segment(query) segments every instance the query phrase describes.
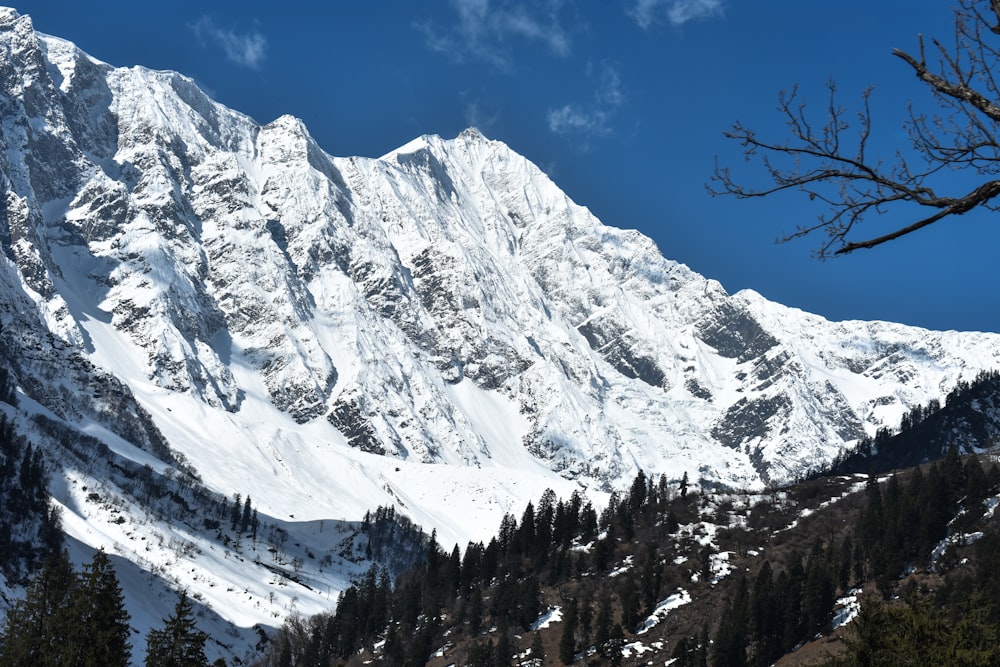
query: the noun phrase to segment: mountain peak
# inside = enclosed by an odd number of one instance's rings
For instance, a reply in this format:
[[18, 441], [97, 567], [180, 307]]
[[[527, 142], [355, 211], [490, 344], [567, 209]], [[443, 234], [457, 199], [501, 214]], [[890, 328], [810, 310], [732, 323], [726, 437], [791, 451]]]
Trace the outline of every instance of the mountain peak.
[[462, 131], [458, 136], [457, 139], [462, 139], [468, 141], [490, 141], [478, 128], [470, 126]]
[[[442, 544], [487, 539], [503, 515], [551, 488], [564, 498], [582, 487], [598, 499], [630, 483], [638, 470], [736, 488], [755, 488], [796, 478], [829, 461], [861, 438], [1000, 362], [1000, 335], [927, 333], [897, 325], [827, 322], [747, 294], [730, 297], [718, 284], [664, 257], [647, 236], [606, 225], [573, 200], [526, 158], [471, 127], [449, 141], [427, 134], [378, 159], [330, 157], [315, 144], [301, 120], [284, 115], [264, 126], [215, 102], [184, 76], [95, 65], [62, 42], [12, 59], [0, 96], [9, 101], [0, 130], [0, 174], [8, 193], [0, 221], [0, 370], [17, 379], [25, 407], [1, 406], [34, 431], [67, 481], [54, 486], [77, 538], [97, 548], [112, 534], [116, 553], [136, 563], [165, 562], [183, 586], [215, 579], [187, 576], [200, 553], [216, 550], [210, 534], [183, 558], [155, 559], [84, 491], [112, 483], [100, 478], [120, 458], [173, 485], [178, 469], [201, 476], [205, 496], [252, 492], [262, 514], [332, 559], [339, 559], [323, 520], [357, 520], [381, 504], [437, 531]], [[206, 596], [225, 599], [233, 615], [265, 623], [288, 612], [280, 601], [239, 597], [252, 575], [247, 569]], [[109, 490], [137, 513], [161, 514], [143, 483]], [[314, 607], [329, 603], [320, 594], [330, 578], [313, 570], [323, 585], [299, 591]], [[190, 529], [159, 519], [165, 545]], [[90, 449], [84, 466], [76, 443], [86, 436], [104, 444]], [[36, 425], [41, 412], [54, 423], [49, 432]]]
[[[4, 137], [9, 146], [27, 145], [25, 152], [6, 154], [5, 173], [27, 176], [14, 183], [26, 214], [6, 239], [23, 239], [7, 250], [42, 311], [58, 313], [64, 330], [87, 331], [109, 321], [106, 338], [131, 347], [140, 361], [123, 368], [96, 343], [86, 356], [138, 388], [147, 382], [236, 414], [252, 395], [298, 425], [325, 419], [329, 440], [405, 458], [481, 465], [490, 452], [513, 447], [554, 472], [611, 487], [641, 468], [691, 469], [728, 484], [747, 485], [797, 476], [812, 457], [807, 442], [822, 442], [829, 457], [893, 415], [982, 367], [993, 339], [956, 336], [936, 348], [933, 368], [900, 370], [896, 378], [922, 376], [921, 386], [885, 386], [865, 375], [879, 359], [828, 345], [830, 324], [745, 293], [732, 298], [710, 281], [664, 258], [646, 236], [606, 226], [570, 199], [527, 159], [470, 126], [450, 141], [435, 135], [420, 136], [377, 161], [333, 159], [318, 148], [300, 119], [285, 114], [263, 127], [211, 100], [188, 78], [93, 67], [86, 70], [85, 87], [63, 86], [47, 136]], [[521, 416], [515, 431], [483, 435], [479, 416], [452, 393], [464, 381]], [[68, 244], [90, 264], [91, 287], [76, 295], [60, 295], [63, 256], [51, 250]], [[861, 345], [863, 350], [897, 347], [900, 329], [893, 328], [893, 343]], [[678, 451], [662, 451], [650, 443], [677, 440]], [[247, 385], [235, 368], [253, 368], [255, 382]], [[881, 327], [858, 327], [869, 338], [884, 335]], [[48, 239], [46, 235], [68, 227], [74, 234]], [[705, 459], [730, 459], [726, 467], [705, 464]], [[75, 63], [61, 63], [67, 81]], [[50, 85], [32, 103], [58, 90]]]
[[15, 8], [8, 7], [0, 7], [0, 28], [7, 29], [11, 23], [12, 23], [22, 18]]

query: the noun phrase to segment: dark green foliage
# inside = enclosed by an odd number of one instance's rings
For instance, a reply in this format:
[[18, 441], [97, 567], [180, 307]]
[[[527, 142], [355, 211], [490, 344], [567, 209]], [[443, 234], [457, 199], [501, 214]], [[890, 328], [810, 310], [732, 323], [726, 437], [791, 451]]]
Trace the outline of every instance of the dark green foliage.
[[0, 514], [0, 572], [11, 583], [23, 583], [38, 567], [62, 549], [62, 537], [58, 523], [58, 514], [50, 507], [47, 487], [48, 479], [41, 450], [17, 435], [13, 424], [0, 413], [0, 506], [3, 510]]
[[[938, 463], [892, 479], [870, 475], [863, 492], [840, 501], [846, 514], [814, 510], [816, 516], [782, 531], [797, 516], [766, 500], [751, 510], [765, 515], [767, 501], [786, 513], [776, 520], [769, 517], [720, 530], [711, 544], [698, 538], [698, 523], [714, 513], [718, 524], [735, 514], [737, 495], [679, 494], [675, 482], [638, 475], [625, 494], [614, 494], [599, 518], [582, 496], [559, 501], [550, 492], [518, 514], [507, 513], [489, 544], [470, 543], [463, 554], [456, 548], [444, 552], [432, 537], [425, 561], [389, 585], [388, 575], [370, 573], [342, 595], [337, 613], [317, 626], [307, 655], [288, 654], [297, 667], [343, 663], [422, 664], [431, 652], [444, 648], [445, 659], [461, 664], [497, 665], [544, 639], [554, 659], [613, 665], [622, 660], [622, 646], [663, 597], [682, 587], [692, 593], [696, 603], [669, 615], [671, 651], [677, 665], [771, 665], [819, 634], [828, 632], [835, 599], [854, 587], [876, 580], [883, 593], [897, 596], [901, 573], [928, 565], [931, 549], [959, 525], [955, 516], [969, 507], [973, 516], [960, 519], [975, 529], [985, 510], [982, 499], [996, 495], [1000, 470], [984, 471], [976, 459], [961, 460], [956, 451]], [[1000, 599], [1000, 586], [992, 583], [1000, 558], [986, 556], [993, 569], [937, 592], [934, 600]], [[857, 482], [841, 479], [781, 491], [794, 503], [821, 502], [823, 489], [851, 489]], [[967, 623], [951, 601], [947, 617], [966, 629], [1000, 620], [1000, 603], [980, 603]], [[531, 634], [532, 623], [541, 615], [543, 601], [563, 606], [562, 622]], [[730, 576], [712, 574], [717, 539], [735, 567]], [[677, 637], [697, 626], [684, 614], [699, 605], [697, 625], [709, 619], [702, 632]], [[982, 539], [984, 553], [1000, 553], [1000, 537]], [[527, 654], [523, 661], [533, 664], [538, 652]], [[749, 552], [767, 550], [768, 561]]]
[[18, 601], [8, 613], [3, 626], [0, 651], [0, 664], [4, 667], [15, 667], [23, 665], [56, 666], [75, 660], [75, 649], [70, 643], [76, 632], [76, 623], [74, 607], [78, 583], [67, 555], [60, 553], [50, 557], [42, 569], [29, 584], [26, 598]]
[[466, 664], [470, 667], [495, 667], [497, 663], [496, 660], [495, 649], [492, 640], [476, 641], [470, 647], [466, 659]]
[[234, 495], [230, 518], [230, 529], [236, 532], [239, 527], [242, 511], [241, 496], [239, 493], [235, 493]]
[[904, 416], [896, 433], [882, 428], [873, 439], [863, 438], [854, 451], [845, 453], [827, 469], [817, 474], [844, 474], [875, 471], [880, 473], [895, 469], [918, 465], [941, 458], [957, 443], [962, 443], [962, 451], [969, 451], [969, 446], [989, 441], [997, 425], [991, 422], [990, 414], [996, 414], [996, 408], [1000, 408], [1000, 371], [982, 371], [973, 382], [961, 382], [948, 394], [944, 406], [934, 399], [926, 406], [917, 406]]
[[562, 625], [562, 631], [559, 646], [559, 658], [565, 665], [574, 662], [576, 651], [576, 635], [578, 616], [578, 609], [576, 600], [570, 600], [565, 606], [563, 610]]
[[[989, 487], [979, 464], [975, 464], [976, 471], [969, 465], [963, 466], [953, 446], [944, 461], [930, 465], [925, 474], [920, 468], [915, 469], [905, 486], [895, 475], [889, 479], [883, 489], [874, 475], [870, 475], [866, 488], [866, 502], [858, 528], [860, 557], [856, 555], [853, 560], [864, 560], [864, 566], [854, 565], [855, 579], [861, 574], [877, 582], [881, 591], [888, 596], [896, 578], [910, 565], [924, 565], [928, 560], [932, 550], [947, 534], [951, 523], [965, 506], [971, 508], [964, 520], [973, 521], [982, 515], [981, 501]], [[977, 491], [978, 496], [965, 497], [971, 475], [973, 489], [984, 488]]]
[[240, 519], [240, 532], [245, 533], [251, 525], [253, 509], [252, 510], [251, 498], [247, 494], [243, 507], [242, 513]]
[[731, 603], [727, 603], [720, 618], [719, 627], [713, 644], [712, 657], [713, 665], [732, 667], [743, 667], [746, 663], [746, 638], [749, 628], [749, 596], [746, 578], [741, 576], [736, 595]]
[[514, 652], [508, 630], [505, 627], [500, 629], [496, 645], [494, 649], [494, 659], [496, 664], [505, 666], [510, 664]]
[[603, 646], [602, 653], [607, 659], [610, 665], [616, 666], [621, 664], [623, 657], [623, 650], [625, 643], [624, 633], [621, 624], [615, 624], [612, 628], [608, 641]]
[[619, 591], [619, 599], [622, 607], [621, 618], [621, 623], [623, 627], [633, 628], [638, 624], [639, 604], [639, 598], [632, 577], [623, 578]]
[[870, 598], [864, 600], [859, 615], [852, 623], [856, 636], [848, 642], [848, 654], [842, 659], [829, 661], [829, 666], [894, 667], [901, 665], [947, 665], [951, 667], [982, 667], [1000, 664], [1000, 644], [996, 624], [988, 622], [988, 613], [980, 598], [974, 597], [965, 606], [957, 620], [950, 618], [943, 610], [936, 608], [925, 598], [911, 598], [903, 605], [888, 605]]
[[0, 667], [35, 665], [41, 667], [69, 665], [73, 667], [124, 667], [129, 664], [131, 654], [129, 616], [125, 610], [122, 593], [109, 559], [103, 552], [98, 552], [80, 575], [74, 571], [65, 553], [58, 553], [47, 560], [44, 567], [29, 584], [26, 597], [15, 604], [6, 617], [0, 637]]
[[[386, 626], [389, 618], [391, 589], [388, 577], [384, 571], [380, 574], [377, 567], [373, 565], [362, 580], [342, 593], [338, 601], [338, 613], [332, 617], [324, 630], [324, 637], [321, 643], [334, 656], [346, 657], [359, 648], [363, 638], [382, 632]], [[400, 606], [399, 613], [407, 619], [407, 626], [415, 626], [422, 600], [414, 591], [399, 601]]]
[[831, 574], [831, 562], [829, 554], [824, 552], [821, 544], [817, 541], [814, 545], [807, 562], [805, 579], [803, 583], [801, 599], [801, 623], [807, 636], [814, 634], [822, 630], [828, 621], [833, 606], [835, 589]]
[[147, 644], [146, 667], [207, 667], [208, 663], [204, 651], [207, 636], [196, 628], [192, 607], [186, 593], [182, 591], [171, 615], [164, 620], [164, 626], [160, 629], [151, 629], [147, 636]]
[[545, 653], [541, 635], [536, 632], [533, 637], [531, 648], [530, 658], [532, 663], [532, 667], [541, 667], [544, 663]]
[[127, 667], [131, 656], [131, 640], [130, 616], [124, 608], [124, 596], [108, 556], [102, 551], [98, 551], [89, 566], [84, 569], [77, 594], [76, 609], [79, 625], [77, 641], [83, 653], [78, 665], [91, 667]]
[[750, 663], [755, 666], [770, 665], [776, 657], [781, 655], [782, 635], [781, 611], [776, 602], [777, 598], [772, 570], [769, 562], [765, 561], [755, 579], [749, 602], [748, 616], [751, 653]]
[[671, 656], [673, 667], [708, 667], [708, 634], [706, 629], [700, 637], [682, 638], [675, 646]]
[[[512, 635], [522, 635], [542, 612], [540, 587], [544, 584], [557, 586], [611, 564], [617, 542], [612, 537], [594, 541], [599, 528], [619, 530], [626, 524], [640, 519], [645, 523], [657, 522], [659, 509], [670, 500], [665, 479], [656, 486], [641, 474], [621, 502], [613, 503], [616, 513], [607, 517], [615, 526], [600, 526], [594, 507], [576, 492], [565, 502], [548, 489], [537, 502], [526, 505], [519, 522], [510, 512], [503, 517], [496, 537], [485, 548], [482, 543], [469, 543], [463, 555], [457, 547], [445, 553], [432, 535], [427, 543], [423, 562], [400, 576], [392, 587], [385, 572], [376, 577], [373, 571], [341, 594], [336, 612], [316, 627], [310, 649], [297, 657], [294, 664], [307, 667], [347, 659], [361, 651], [370, 650], [382, 639], [382, 659], [390, 648], [395, 656], [415, 664], [426, 658], [425, 653], [456, 637], [456, 630], [472, 638], [488, 627], [510, 628], [507, 638], [497, 637], [494, 643], [476, 640], [469, 657], [477, 662], [501, 659], [509, 646], [513, 656]], [[661, 585], [661, 571], [656, 544], [642, 547], [642, 580], [631, 584], [631, 592], [618, 596], [626, 601], [627, 625], [636, 626], [640, 609], [653, 607]], [[581, 602], [560, 627], [566, 630], [562, 651], [576, 650], [580, 645], [593, 645], [592, 628], [595, 609]], [[393, 509], [381, 509], [367, 516], [361, 530], [375, 543], [379, 523], [394, 519]], [[602, 645], [608, 642], [613, 623], [606, 595], [598, 612], [597, 633]], [[591, 550], [572, 551], [574, 544], [592, 544]], [[438, 635], [444, 622], [450, 634], [447, 641]], [[279, 634], [282, 638], [292, 634], [290, 629]], [[286, 650], [279, 642], [274, 651]]]
[[606, 596], [602, 596], [594, 625], [594, 643], [603, 654], [604, 648], [610, 637], [612, 626], [610, 597]]
[[395, 507], [378, 507], [374, 513], [367, 513], [361, 527], [362, 533], [367, 539], [366, 556], [372, 560], [384, 564], [391, 573], [398, 574], [408, 570], [424, 560], [427, 554], [427, 535], [406, 517], [396, 513]]

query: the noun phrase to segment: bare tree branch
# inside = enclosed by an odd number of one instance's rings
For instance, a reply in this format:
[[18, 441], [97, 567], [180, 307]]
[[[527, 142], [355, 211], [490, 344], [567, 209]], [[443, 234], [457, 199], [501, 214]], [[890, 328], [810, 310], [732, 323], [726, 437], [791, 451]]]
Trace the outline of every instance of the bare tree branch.
[[[836, 84], [827, 82], [829, 97], [821, 125], [813, 121], [796, 88], [779, 94], [778, 109], [790, 133], [784, 142], [761, 139], [754, 130], [737, 121], [725, 136], [741, 144], [746, 161], [759, 161], [772, 185], [758, 189], [738, 182], [728, 167], [716, 164], [708, 192], [744, 198], [766, 197], [782, 191], [795, 190], [828, 207], [815, 224], [801, 226], [779, 238], [780, 242], [824, 232], [826, 236], [816, 253], [821, 258], [877, 246], [916, 231], [951, 216], [960, 215], [977, 208], [1000, 209], [1000, 179], [1000, 88], [994, 73], [1000, 71], [1000, 44], [991, 43], [1000, 32], [1000, 0], [961, 0], [955, 14], [954, 45], [948, 49], [938, 40], [931, 41], [937, 62], [935, 67], [929, 66], [923, 37], [919, 35], [917, 57], [896, 48], [891, 54], [905, 61], [944, 111], [933, 114], [917, 113], [911, 103], [904, 121], [911, 151], [898, 150], [890, 161], [871, 158], [868, 151], [872, 128], [870, 99], [874, 89], [865, 90], [853, 124], [844, 109], [836, 103]], [[933, 213], [887, 233], [860, 240], [851, 238], [869, 213], [879, 215], [906, 204], [933, 209]], [[982, 179], [965, 193], [947, 194], [934, 188], [947, 186], [939, 177], [956, 169], [965, 169]]]

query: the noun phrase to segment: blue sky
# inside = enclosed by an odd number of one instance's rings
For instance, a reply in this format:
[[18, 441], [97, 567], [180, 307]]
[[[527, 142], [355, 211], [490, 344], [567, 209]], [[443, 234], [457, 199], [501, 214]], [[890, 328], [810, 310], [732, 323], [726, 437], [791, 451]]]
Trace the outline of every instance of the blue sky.
[[[286, 112], [302, 118], [321, 145], [331, 154], [378, 156], [425, 132], [452, 137], [471, 124], [538, 163], [576, 202], [588, 206], [605, 224], [637, 229], [654, 238], [664, 255], [719, 281], [731, 292], [750, 287], [775, 300], [835, 319], [883, 319], [939, 329], [1000, 331], [996, 258], [1000, 244], [1000, 224], [989, 213], [969, 213], [880, 248], [822, 262], [811, 258], [819, 238], [775, 245], [780, 233], [814, 221], [823, 209], [794, 194], [754, 202], [711, 197], [705, 191], [716, 157], [762, 185], [761, 175], [722, 134], [737, 119], [778, 140], [786, 136], [775, 108], [778, 92], [798, 83], [808, 103], [825, 104], [824, 85], [831, 76], [838, 81], [843, 106], [854, 109], [862, 89], [874, 84], [875, 149], [888, 157], [905, 139], [901, 125], [909, 99], [920, 105], [929, 98], [904, 63], [890, 55], [893, 47], [915, 51], [918, 33], [949, 39], [953, 8], [943, 0], [538, 0], [534, 2], [477, 0], [331, 2], [187, 1], [141, 3], [112, 0], [81, 4], [44, 0], [15, 7], [32, 16], [37, 30], [72, 40], [90, 54], [114, 65], [174, 69], [192, 77], [214, 98], [265, 123]], [[868, 221], [872, 236], [894, 219]]]

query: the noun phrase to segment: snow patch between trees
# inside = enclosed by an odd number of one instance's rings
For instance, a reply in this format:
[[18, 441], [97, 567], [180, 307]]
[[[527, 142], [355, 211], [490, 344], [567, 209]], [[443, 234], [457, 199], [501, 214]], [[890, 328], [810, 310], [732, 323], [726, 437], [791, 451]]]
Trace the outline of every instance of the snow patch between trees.
[[652, 613], [644, 622], [642, 626], [637, 632], [637, 634], [644, 634], [657, 625], [673, 610], [691, 602], [692, 598], [689, 592], [680, 588], [678, 592], [673, 594], [658, 604]]

